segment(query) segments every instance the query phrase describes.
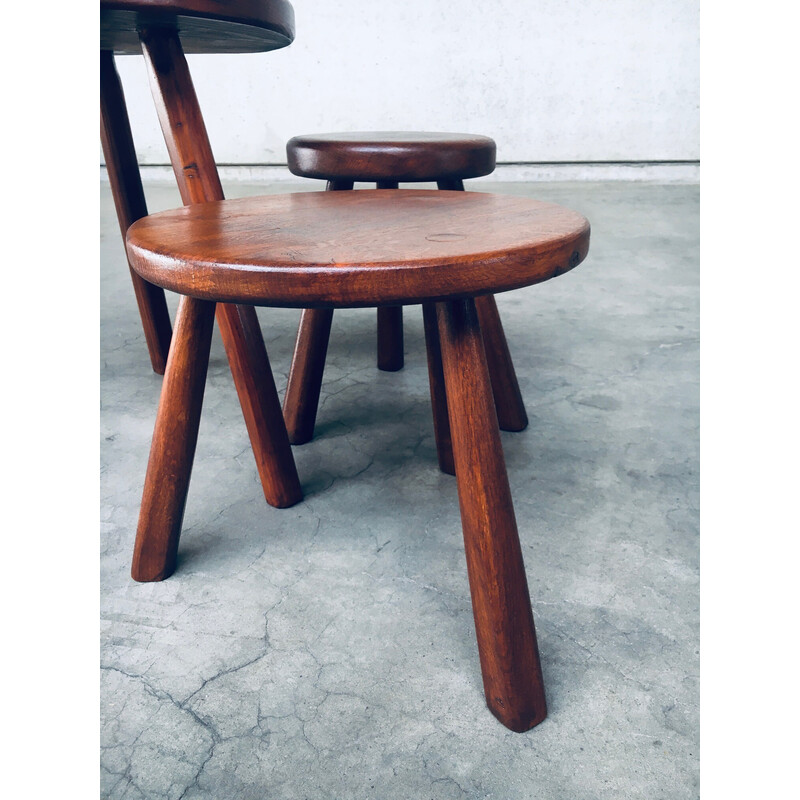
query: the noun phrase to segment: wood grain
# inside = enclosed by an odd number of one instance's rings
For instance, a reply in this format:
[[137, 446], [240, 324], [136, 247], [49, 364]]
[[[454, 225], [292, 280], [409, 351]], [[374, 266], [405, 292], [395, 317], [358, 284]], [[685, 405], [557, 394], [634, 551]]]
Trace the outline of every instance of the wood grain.
[[141, 52], [139, 30], [149, 27], [169, 28], [176, 31], [180, 37], [185, 53], [241, 53], [269, 51], [287, 46], [293, 41], [295, 31], [294, 12], [290, 3], [284, 0], [175, 0], [100, 0], [100, 49], [111, 50], [119, 54], [137, 54]]
[[438, 304], [437, 313], [454, 458], [471, 595], [485, 695], [488, 707], [503, 724], [517, 732], [528, 730], [546, 718], [546, 707], [538, 648], [525, 571], [477, 314], [473, 300], [467, 299]]
[[[148, 214], [122, 86], [115, 66], [113, 54], [109, 51], [100, 51], [100, 84], [101, 138], [108, 176], [123, 242], [128, 228], [134, 222]], [[172, 332], [169, 314], [163, 289], [144, 280], [129, 266], [130, 273], [152, 367], [157, 374], [164, 374]]]
[[584, 260], [589, 244], [589, 224], [582, 216], [566, 208], [521, 197], [481, 193], [397, 189], [301, 193], [211, 202], [151, 215], [135, 223], [127, 233], [130, 261], [141, 276], [155, 284], [201, 298], [268, 305], [310, 307], [350, 307], [406, 304], [504, 291], [543, 281], [568, 271]]
[[[303, 498], [264, 342], [254, 309], [248, 305], [237, 307], [226, 304], [217, 307], [217, 319], [239, 397], [266, 499], [273, 507], [291, 506]], [[223, 198], [223, 192], [190, 74], [177, 33], [158, 29], [144, 29], [142, 33], [142, 45], [156, 107], [183, 202], [189, 206]]]
[[471, 178], [489, 174], [495, 169], [496, 143], [489, 137], [457, 133], [411, 132], [354, 132], [350, 133], [329, 133], [295, 136], [287, 144], [287, 160], [290, 171], [296, 175], [327, 180], [338, 179], [371, 182], [385, 181], [396, 182], [413, 182]]

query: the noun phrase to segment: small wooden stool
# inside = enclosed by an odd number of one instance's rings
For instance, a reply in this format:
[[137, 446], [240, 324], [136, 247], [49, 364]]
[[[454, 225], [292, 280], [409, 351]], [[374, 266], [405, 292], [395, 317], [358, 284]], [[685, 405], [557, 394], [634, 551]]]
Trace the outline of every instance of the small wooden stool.
[[[400, 182], [436, 182], [439, 189], [464, 191], [463, 180], [490, 174], [495, 168], [496, 144], [490, 137], [457, 133], [361, 132], [296, 136], [287, 143], [287, 160], [290, 171], [295, 175], [326, 180], [328, 191], [352, 190], [355, 181], [375, 183], [378, 189], [397, 189]], [[310, 441], [313, 435], [332, 320], [333, 309], [309, 309], [302, 314], [283, 407], [290, 441], [296, 445]], [[494, 297], [488, 295], [475, 299], [481, 323], [500, 428], [509, 431], [522, 431], [529, 423]], [[377, 365], [380, 370], [397, 371], [404, 365], [402, 305], [377, 307]]]
[[589, 222], [568, 209], [520, 197], [447, 191], [377, 190], [341, 193], [316, 192], [209, 202], [146, 217], [131, 225], [126, 239], [130, 264], [147, 281], [182, 294], [170, 350], [147, 471], [131, 573], [136, 580], [161, 580], [173, 572], [197, 436], [216, 302], [323, 309], [423, 303], [437, 449], [453, 451], [475, 624], [487, 705], [503, 724], [515, 731], [528, 730], [547, 716], [534, 623], [479, 321], [474, 298], [543, 281], [567, 271], [582, 261], [589, 247]]

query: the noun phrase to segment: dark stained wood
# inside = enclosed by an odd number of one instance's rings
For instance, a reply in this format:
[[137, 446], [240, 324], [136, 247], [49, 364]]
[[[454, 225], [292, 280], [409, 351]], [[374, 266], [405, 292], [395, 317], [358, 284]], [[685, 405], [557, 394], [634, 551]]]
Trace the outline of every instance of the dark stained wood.
[[[148, 277], [172, 281], [183, 292], [219, 292], [227, 301], [257, 298], [264, 304], [283, 304], [285, 296], [302, 297], [323, 308], [362, 304], [379, 306], [387, 293], [393, 300], [415, 294], [418, 278], [438, 292], [439, 266], [447, 265], [449, 296], [435, 307], [438, 337], [431, 333], [431, 298], [423, 298], [434, 407], [446, 399], [452, 456], [457, 482], [477, 640], [487, 705], [501, 722], [514, 731], [528, 730], [547, 716], [535, 627], [475, 299], [463, 295], [478, 289], [492, 294], [509, 280], [510, 268], [518, 285], [544, 280], [574, 267], [586, 254], [590, 227], [583, 217], [560, 207], [529, 200], [459, 192], [376, 191], [372, 192], [327, 192], [201, 204], [139, 220], [127, 232], [130, 261]], [[436, 435], [442, 463], [446, 466], [446, 430], [439, 424]], [[436, 211], [442, 201], [448, 206], [450, 230], [442, 228]], [[181, 455], [175, 479], [181, 489], [187, 458]], [[444, 243], [445, 256], [433, 258], [430, 244]], [[173, 509], [164, 528], [179, 529]], [[332, 255], [328, 260], [317, 256], [322, 246]], [[458, 237], [430, 232], [464, 231]], [[191, 427], [175, 435], [191, 438]], [[370, 247], [381, 252], [369, 260]], [[199, 348], [201, 360], [207, 358], [207, 349]], [[180, 402], [171, 413], [180, 417]], [[168, 507], [177, 508], [179, 496]], [[156, 475], [167, 469], [153, 467]]]
[[283, 405], [283, 412], [290, 443], [294, 445], [301, 445], [311, 440], [313, 436], [334, 309], [306, 309], [302, 313]]
[[[291, 506], [303, 498], [265, 346], [255, 311], [251, 306], [220, 305], [217, 310], [217, 319], [239, 397], [266, 499], [273, 507]], [[142, 33], [142, 44], [157, 110], [184, 204], [201, 204], [205, 201], [222, 199], [223, 194], [212, 152], [186, 61], [176, 32], [146, 29]]]
[[[123, 242], [128, 228], [136, 220], [148, 214], [122, 86], [110, 51], [100, 51], [100, 83], [101, 137], [107, 170]], [[159, 374], [164, 374], [172, 331], [164, 290], [145, 281], [130, 268], [133, 286], [153, 370]]]
[[590, 228], [585, 218], [566, 208], [521, 197], [481, 193], [397, 189], [344, 192], [308, 192], [211, 202], [154, 214], [135, 223], [127, 233], [130, 261], [142, 277], [156, 284], [201, 298], [291, 307], [351, 307], [404, 304], [491, 293], [533, 284], [563, 274], [581, 262], [588, 251]]
[[459, 191], [463, 191], [465, 190], [463, 182], [460, 178], [452, 178], [448, 179], [441, 179], [437, 180], [437, 188], [441, 190]]
[[527, 583], [477, 314], [472, 299], [438, 304], [437, 311], [453, 449], [472, 603], [486, 700], [489, 708], [504, 725], [517, 732], [525, 731], [544, 720], [547, 714], [539, 655]]
[[[402, 306], [388, 306], [377, 308], [377, 367], [383, 371], [398, 371], [404, 367], [403, 319]], [[376, 185], [378, 189], [398, 189], [398, 180], [378, 180]]]
[[112, 50], [120, 54], [134, 54], [142, 52], [138, 32], [145, 27], [171, 28], [178, 31], [185, 53], [241, 53], [269, 51], [287, 46], [293, 41], [295, 31], [293, 7], [285, 0], [179, 0], [100, 0], [100, 29], [101, 49]]
[[214, 303], [182, 296], [179, 306], [173, 342], [169, 355], [151, 447], [134, 550], [131, 574], [135, 581], [160, 581], [170, 576], [175, 568], [178, 545], [196, 444], [214, 322]]
[[326, 190], [331, 191], [343, 191], [352, 190], [354, 186], [354, 181], [350, 180], [332, 180], [327, 182], [326, 186]]
[[[507, 431], [523, 431], [528, 423], [527, 415], [500, 318], [494, 298], [490, 296], [476, 298], [476, 305], [483, 334], [487, 360], [500, 428]], [[438, 189], [464, 191], [464, 184], [460, 179], [448, 179], [438, 181]]]
[[423, 317], [426, 346], [433, 421], [439, 468], [446, 474], [455, 475], [455, 469], [452, 446], [445, 385], [441, 354], [436, 307], [435, 303], [423, 303]]
[[487, 295], [475, 298], [475, 302], [482, 332], [491, 382], [500, 428], [507, 431], [521, 431], [527, 427], [528, 420], [515, 371], [494, 296]]
[[402, 306], [384, 306], [377, 309], [377, 367], [384, 371], [398, 371], [404, 367], [403, 314]]
[[[332, 321], [333, 309], [305, 309], [302, 313], [284, 399], [283, 412], [290, 442], [294, 445], [302, 445], [312, 440], [313, 436]], [[353, 189], [353, 181], [328, 181], [326, 191], [348, 191]]]
[[353, 133], [326, 133], [293, 137], [287, 144], [287, 160], [290, 171], [296, 175], [327, 180], [338, 179], [372, 182], [384, 181], [401, 182], [436, 181], [450, 179], [466, 179], [489, 174], [495, 169], [496, 143], [489, 137], [461, 133], [357, 132]]

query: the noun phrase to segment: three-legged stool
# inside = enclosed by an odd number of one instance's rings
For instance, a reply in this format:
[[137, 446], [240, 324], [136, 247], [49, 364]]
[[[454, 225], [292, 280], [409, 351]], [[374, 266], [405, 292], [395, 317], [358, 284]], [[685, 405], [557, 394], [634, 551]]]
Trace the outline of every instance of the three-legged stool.
[[[378, 189], [397, 189], [400, 182], [435, 182], [439, 189], [464, 191], [463, 180], [490, 174], [495, 168], [496, 144], [490, 137], [456, 133], [368, 132], [306, 135], [292, 138], [287, 144], [287, 163], [293, 175], [327, 180], [327, 189], [333, 191], [352, 190], [355, 182], [375, 183]], [[283, 409], [290, 441], [296, 445], [310, 441], [313, 435], [333, 314], [333, 308], [305, 310], [302, 314], [285, 396]], [[482, 327], [490, 375], [500, 428], [509, 431], [522, 431], [527, 425], [527, 416], [495, 300], [491, 294], [475, 299]], [[386, 306], [377, 308], [377, 364], [379, 369], [393, 371], [401, 369], [404, 363], [402, 305]], [[444, 471], [452, 474], [452, 463], [439, 464]], [[431, 326], [434, 320], [429, 314], [424, 325]]]
[[447, 408], [448, 440], [439, 447], [452, 447], [479, 653], [487, 705], [503, 724], [515, 731], [525, 731], [545, 719], [546, 709], [533, 617], [475, 298], [540, 282], [569, 271], [585, 258], [589, 243], [589, 224], [582, 216], [565, 208], [520, 197], [448, 191], [376, 190], [353, 192], [316, 192], [209, 202], [151, 215], [133, 224], [126, 235], [130, 264], [144, 280], [182, 294], [149, 459], [135, 548], [133, 574], [138, 580], [159, 580], [173, 571], [198, 428], [216, 303], [335, 309], [425, 303], [433, 324], [426, 327], [436, 399]]

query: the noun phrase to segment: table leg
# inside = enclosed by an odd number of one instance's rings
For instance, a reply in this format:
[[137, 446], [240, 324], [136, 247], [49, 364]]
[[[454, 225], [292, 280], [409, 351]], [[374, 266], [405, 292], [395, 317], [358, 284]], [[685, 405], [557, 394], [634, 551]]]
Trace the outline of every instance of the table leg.
[[[148, 214], [122, 86], [116, 69], [112, 51], [100, 50], [100, 81], [101, 137], [108, 176], [113, 195], [123, 243], [129, 226]], [[130, 268], [131, 277], [152, 367], [157, 374], [164, 374], [172, 332], [164, 291], [146, 281]]]
[[180, 301], [173, 340], [166, 367], [145, 481], [131, 572], [133, 579], [140, 582], [159, 581], [169, 577], [174, 571], [186, 499], [196, 445], [213, 329], [215, 303], [182, 296]]
[[[267, 503], [277, 507], [291, 506], [303, 497], [260, 328], [254, 307], [219, 304], [217, 318], [247, 427]], [[171, 29], [153, 28], [139, 31], [157, 111], [184, 204], [221, 200], [224, 196], [200, 108], [177, 31]]]
[[478, 317], [473, 300], [467, 299], [437, 304], [437, 315], [467, 563], [477, 639], [487, 706], [503, 724], [514, 731], [525, 731], [539, 723], [547, 716], [538, 648], [525, 571], [499, 433]]

